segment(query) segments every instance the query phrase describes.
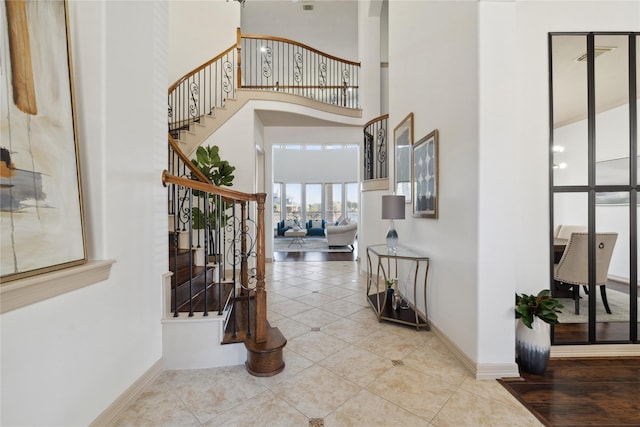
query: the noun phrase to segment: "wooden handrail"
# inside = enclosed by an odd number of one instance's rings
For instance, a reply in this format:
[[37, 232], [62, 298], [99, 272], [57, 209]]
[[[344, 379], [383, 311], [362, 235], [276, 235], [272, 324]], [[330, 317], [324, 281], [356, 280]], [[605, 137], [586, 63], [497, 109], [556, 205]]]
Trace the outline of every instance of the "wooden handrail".
[[170, 95], [178, 85], [189, 78], [193, 75], [215, 62], [237, 47], [233, 45], [212, 59], [199, 66], [187, 73], [170, 86], [168, 92]]
[[389, 114], [385, 114], [371, 120], [364, 125], [363, 128], [366, 128], [372, 124], [379, 121], [390, 118], [389, 117]]
[[195, 174], [199, 181], [206, 183], [212, 184], [210, 180], [197, 168], [193, 164], [189, 158], [184, 154], [177, 144], [169, 132], [168, 137], [168, 141], [170, 145], [174, 151], [179, 157], [190, 171]]
[[258, 202], [260, 195], [266, 195], [266, 193], [257, 193], [251, 194], [225, 188], [209, 183], [197, 181], [172, 175], [167, 170], [163, 170], [162, 177], [162, 182], [165, 187], [169, 184], [174, 184], [191, 189], [219, 195], [228, 199], [243, 202]]
[[256, 39], [269, 40], [288, 43], [298, 46], [328, 58], [334, 60], [352, 65], [360, 66], [362, 64], [359, 62], [351, 61], [331, 55], [299, 42], [289, 39], [280, 37], [264, 35], [248, 34], [241, 34], [241, 38], [252, 39]]

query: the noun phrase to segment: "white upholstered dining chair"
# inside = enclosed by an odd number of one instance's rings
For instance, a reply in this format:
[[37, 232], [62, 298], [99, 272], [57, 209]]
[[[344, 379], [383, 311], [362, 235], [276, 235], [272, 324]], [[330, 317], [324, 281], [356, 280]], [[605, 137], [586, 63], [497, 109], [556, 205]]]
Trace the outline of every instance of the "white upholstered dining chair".
[[[577, 233], [575, 232], [570, 235], [567, 245], [559, 262], [554, 267], [554, 277], [555, 281], [572, 287], [573, 298], [575, 303], [575, 313], [579, 315], [580, 286], [587, 287], [589, 283], [588, 276], [588, 233]], [[604, 306], [608, 314], [611, 314], [606, 295], [606, 285], [609, 267], [611, 258], [618, 234], [613, 232], [609, 233], [596, 233], [596, 242], [595, 246], [596, 256], [596, 285], [600, 287], [600, 291]]]

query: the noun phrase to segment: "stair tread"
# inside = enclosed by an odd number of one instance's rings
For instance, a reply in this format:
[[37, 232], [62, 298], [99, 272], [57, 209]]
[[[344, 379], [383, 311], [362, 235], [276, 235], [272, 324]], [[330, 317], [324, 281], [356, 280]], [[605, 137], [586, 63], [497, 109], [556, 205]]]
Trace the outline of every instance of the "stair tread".
[[[233, 283], [229, 282], [221, 283], [222, 284], [212, 283], [207, 288], [206, 301], [207, 311], [218, 311], [219, 309], [218, 302], [220, 301], [218, 298], [219, 292], [217, 291], [221, 288], [221, 296], [223, 304], [220, 307], [224, 310], [228, 299], [233, 290]], [[205, 312], [205, 297], [204, 288], [192, 297], [193, 309], [194, 312]], [[178, 307], [178, 312], [187, 312], [191, 311], [189, 305], [189, 300], [187, 300]]]

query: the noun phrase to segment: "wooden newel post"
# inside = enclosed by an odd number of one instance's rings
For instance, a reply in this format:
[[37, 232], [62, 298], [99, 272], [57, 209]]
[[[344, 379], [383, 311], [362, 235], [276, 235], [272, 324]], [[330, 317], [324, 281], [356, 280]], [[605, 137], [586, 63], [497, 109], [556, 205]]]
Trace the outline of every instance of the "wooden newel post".
[[241, 30], [238, 26], [237, 31], [237, 42], [236, 46], [237, 52], [237, 81], [236, 86], [238, 89], [242, 88], [242, 84], [241, 59], [241, 49], [242, 37]]
[[262, 343], [267, 341], [267, 302], [265, 286], [265, 218], [264, 220], [266, 195], [264, 192], [257, 194], [257, 251], [256, 261], [257, 265], [256, 278], [256, 332], [255, 339], [256, 343]]

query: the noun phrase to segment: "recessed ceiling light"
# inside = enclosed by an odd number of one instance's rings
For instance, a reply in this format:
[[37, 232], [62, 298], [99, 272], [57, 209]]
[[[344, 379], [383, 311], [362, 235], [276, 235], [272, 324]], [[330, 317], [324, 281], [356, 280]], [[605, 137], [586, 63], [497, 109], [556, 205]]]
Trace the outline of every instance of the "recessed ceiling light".
[[[595, 46], [594, 49], [594, 58], [596, 58], [601, 55], [605, 53], [610, 52], [618, 48], [614, 46]], [[581, 55], [574, 60], [577, 62], [586, 62], [588, 54], [586, 52]]]

